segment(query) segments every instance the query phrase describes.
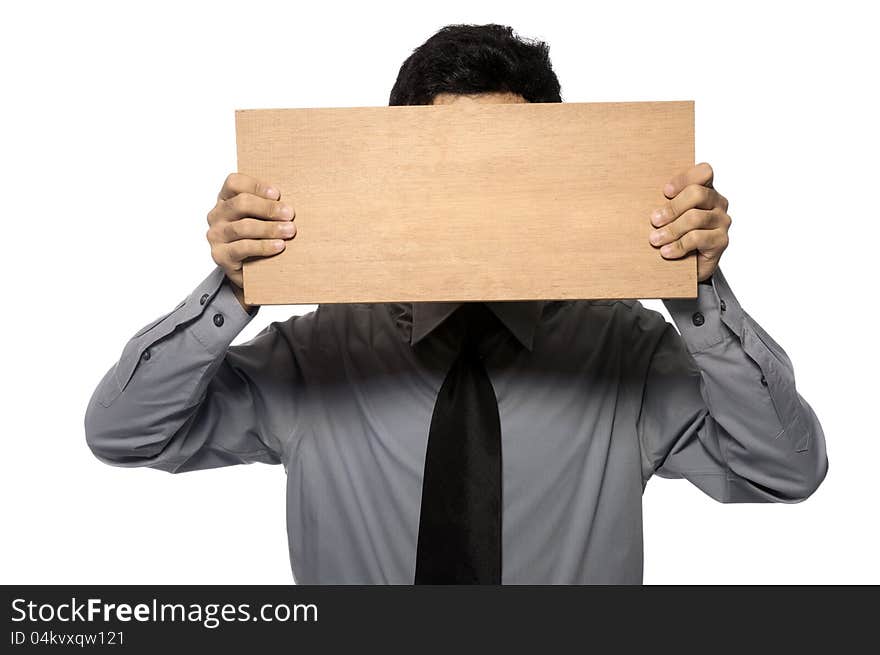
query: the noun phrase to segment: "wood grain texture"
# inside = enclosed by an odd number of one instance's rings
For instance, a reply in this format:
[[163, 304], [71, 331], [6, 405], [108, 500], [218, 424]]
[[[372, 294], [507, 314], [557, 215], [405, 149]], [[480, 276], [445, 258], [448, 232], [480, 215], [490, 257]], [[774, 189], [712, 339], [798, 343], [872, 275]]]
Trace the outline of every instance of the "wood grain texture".
[[238, 171], [276, 185], [296, 212], [297, 237], [277, 256], [247, 262], [244, 267], [245, 299], [251, 304], [296, 304], [360, 302], [696, 297], [696, 257], [666, 262], [649, 243], [650, 213], [665, 202], [661, 189], [670, 177], [694, 164], [694, 110], [692, 102], [507, 104], [350, 108], [237, 110]]

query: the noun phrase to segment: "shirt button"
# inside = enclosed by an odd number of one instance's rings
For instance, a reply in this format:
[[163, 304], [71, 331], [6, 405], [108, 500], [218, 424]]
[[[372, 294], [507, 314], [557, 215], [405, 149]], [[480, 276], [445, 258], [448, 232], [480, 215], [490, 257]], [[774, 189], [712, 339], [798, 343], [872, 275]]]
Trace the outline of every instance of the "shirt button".
[[202, 295], [199, 301], [200, 303], [200, 305], [204, 305], [209, 297], [209, 294], [206, 294]]
[[726, 310], [726, 304], [723, 298], [720, 301], [720, 307], [722, 312]]
[[143, 361], [147, 361], [151, 358], [151, 354], [149, 350], [145, 350], [142, 355], [142, 359]]
[[693, 313], [692, 320], [693, 324], [698, 327], [703, 325], [705, 321], [704, 315], [700, 312]]
[[222, 314], [217, 313], [213, 316], [213, 320], [214, 324], [218, 327], [221, 327], [224, 323], [224, 318]]

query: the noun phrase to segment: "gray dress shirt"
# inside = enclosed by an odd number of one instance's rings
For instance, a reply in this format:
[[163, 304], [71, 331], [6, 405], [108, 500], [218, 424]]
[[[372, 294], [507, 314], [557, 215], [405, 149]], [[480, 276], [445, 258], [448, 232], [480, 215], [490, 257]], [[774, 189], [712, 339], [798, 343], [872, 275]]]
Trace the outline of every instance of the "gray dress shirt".
[[[503, 583], [642, 583], [642, 493], [651, 475], [685, 479], [720, 502], [797, 502], [812, 494], [828, 470], [824, 436], [814, 412], [796, 390], [791, 362], [784, 351], [740, 306], [719, 270], [708, 285], [700, 284], [698, 299], [664, 301], [678, 329], [637, 301], [489, 302], [507, 329], [486, 345], [484, 360], [498, 399], [503, 445]], [[290, 558], [295, 577], [300, 583], [413, 583], [424, 459], [434, 401], [454, 354], [447, 318], [455, 303], [321, 305], [315, 312], [272, 323], [248, 344], [229, 346], [253, 315], [243, 310], [218, 267], [175, 309], [137, 332], [95, 390], [85, 417], [87, 443], [98, 459], [119, 466], [145, 466], [175, 472], [257, 462], [283, 464], [287, 475], [287, 518]]]

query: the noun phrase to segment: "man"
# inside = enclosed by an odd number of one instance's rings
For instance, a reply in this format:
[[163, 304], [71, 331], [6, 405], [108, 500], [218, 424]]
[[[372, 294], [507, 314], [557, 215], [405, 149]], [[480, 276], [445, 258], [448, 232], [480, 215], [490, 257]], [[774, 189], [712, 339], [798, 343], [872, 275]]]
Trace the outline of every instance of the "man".
[[[136, 333], [94, 393], [85, 420], [88, 445], [99, 459], [118, 466], [146, 466], [176, 472], [254, 462], [283, 464], [286, 469], [289, 546], [293, 571], [302, 583], [642, 583], [641, 495], [651, 475], [686, 479], [720, 502], [798, 502], [811, 495], [827, 471], [824, 435], [816, 416], [796, 390], [791, 363], [782, 348], [742, 309], [717, 265], [728, 243], [728, 202], [713, 186], [712, 168], [703, 163], [686, 172], [669, 172], [665, 204], [645, 219], [650, 242], [668, 260], [698, 252], [699, 298], [664, 301], [678, 329], [636, 301], [351, 304], [322, 306], [309, 314], [273, 324], [246, 345], [229, 345], [259, 309], [243, 303], [241, 262], [281, 251], [295, 235], [295, 207], [267, 182], [231, 173], [208, 216], [208, 238], [217, 267], [178, 307]], [[494, 102], [562, 102], [546, 44], [519, 39], [508, 27], [447, 26], [405, 60], [391, 94], [391, 104]]]

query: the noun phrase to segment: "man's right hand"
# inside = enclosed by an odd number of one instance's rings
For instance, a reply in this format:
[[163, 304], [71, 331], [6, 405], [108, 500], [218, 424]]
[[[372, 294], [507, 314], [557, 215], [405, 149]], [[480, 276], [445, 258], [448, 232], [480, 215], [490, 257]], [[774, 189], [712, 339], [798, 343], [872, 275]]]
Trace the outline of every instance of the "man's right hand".
[[286, 248], [286, 240], [291, 239], [297, 234], [294, 222], [295, 212], [293, 207], [280, 201], [280, 193], [277, 188], [243, 174], [233, 173], [227, 177], [219, 194], [216, 205], [207, 215], [209, 227], [206, 237], [211, 247], [212, 258], [225, 272], [239, 301], [247, 311], [251, 307], [244, 302], [242, 267], [246, 258], [265, 257], [277, 254]]

